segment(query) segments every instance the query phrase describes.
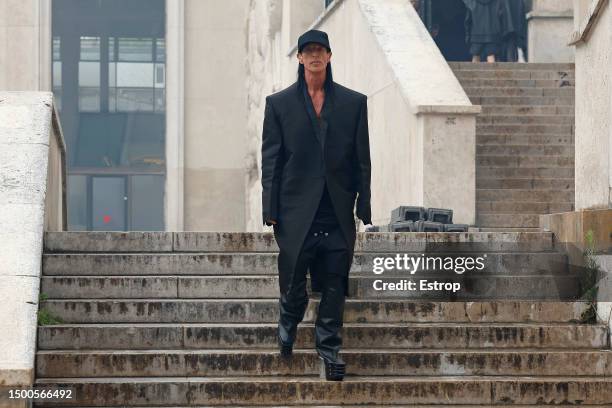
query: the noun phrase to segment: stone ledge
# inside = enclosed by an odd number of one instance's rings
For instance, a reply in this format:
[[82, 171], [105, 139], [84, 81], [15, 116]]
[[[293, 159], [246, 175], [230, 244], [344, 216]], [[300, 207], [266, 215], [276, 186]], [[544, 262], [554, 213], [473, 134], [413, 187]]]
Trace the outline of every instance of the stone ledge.
[[541, 18], [567, 18], [565, 19], [573, 18], [573, 10], [563, 11], [540, 11], [534, 10], [526, 14], [526, 20]]
[[127, 400], [135, 406], [190, 405], [224, 405], [229, 406], [286, 404], [287, 400], [294, 404], [327, 405], [353, 404], [374, 405], [383, 401], [387, 404], [406, 405], [440, 404], [441, 400], [463, 405], [498, 406], [510, 401], [517, 405], [542, 405], [583, 404], [587, 405], [608, 404], [612, 397], [612, 379], [588, 376], [522, 376], [518, 377], [504, 376], [489, 377], [483, 376], [458, 377], [454, 376], [397, 377], [351, 376], [340, 382], [322, 381], [315, 377], [299, 377], [288, 380], [286, 376], [265, 377], [175, 377], [87, 378], [74, 379], [44, 378], [36, 381], [40, 384], [59, 385], [63, 384], [74, 386], [76, 395], [80, 396], [79, 400], [72, 402], [73, 406], [125, 406]]
[[418, 115], [423, 114], [445, 114], [468, 115], [475, 115], [481, 113], [482, 109], [481, 105], [419, 105], [414, 109], [414, 113]]
[[595, 251], [601, 253], [612, 253], [612, 209], [585, 209], [578, 211], [540, 215], [539, 225], [541, 230], [554, 233], [556, 242], [568, 244], [572, 245], [582, 251], [585, 247], [585, 235], [587, 231], [592, 230], [594, 235], [595, 247]]
[[579, 29], [571, 33], [569, 40], [568, 45], [576, 45], [587, 41], [591, 31], [596, 25], [598, 21], [604, 6], [608, 5], [608, 0], [597, 0], [592, 2], [586, 14], [585, 18], [581, 21]]
[[[11, 364], [11, 361], [0, 366], [0, 387], [13, 386], [22, 386], [28, 384], [33, 384], [34, 380], [34, 371], [33, 367], [16, 368], [20, 362], [15, 362], [15, 364]], [[7, 365], [10, 367], [5, 367]]]
[[[45, 232], [44, 237], [44, 250], [45, 254], [69, 252], [73, 253], [92, 252], [123, 253], [127, 252], [146, 253], [215, 252], [273, 252], [278, 250], [273, 233], [269, 232], [260, 233], [256, 232], [199, 232], [195, 231], [185, 232], [83, 232], [72, 231], [68, 232]], [[481, 247], [478, 249], [490, 248], [519, 250], [528, 248], [533, 251], [542, 250], [550, 250], [552, 246], [552, 234], [539, 232], [481, 232], [473, 231], [465, 233], [404, 232], [394, 233], [383, 232], [373, 233], [358, 232], [355, 248], [355, 252], [399, 251], [431, 244], [448, 244]]]

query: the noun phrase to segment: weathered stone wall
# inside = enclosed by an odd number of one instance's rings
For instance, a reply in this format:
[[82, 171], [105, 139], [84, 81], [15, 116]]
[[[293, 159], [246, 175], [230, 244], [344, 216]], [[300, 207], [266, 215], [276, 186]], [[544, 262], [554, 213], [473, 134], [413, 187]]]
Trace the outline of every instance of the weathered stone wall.
[[246, 81], [247, 95], [247, 107], [246, 158], [245, 162], [246, 176], [245, 184], [246, 188], [246, 231], [261, 231], [263, 227], [261, 217], [261, 141], [262, 121], [266, 96], [281, 89], [281, 83], [280, 70], [282, 54], [281, 46], [282, 0], [250, 0], [249, 5], [247, 24], [247, 77]]
[[582, 22], [587, 15], [590, 6], [595, 0], [573, 0], [573, 7], [574, 12], [573, 14], [574, 24], [574, 28], [576, 31], [579, 27], [580, 22]]
[[62, 224], [63, 220], [57, 212], [61, 211], [61, 203], [45, 207], [46, 196], [57, 197], [57, 191], [50, 191], [61, 185], [61, 179], [50, 185], [47, 180], [58, 173], [58, 163], [53, 160], [59, 152], [54, 152], [50, 160], [50, 149], [57, 149], [62, 143], [56, 144], [52, 126], [53, 97], [51, 92], [0, 92], [0, 282], [0, 298], [2, 302], [0, 317], [4, 327], [0, 340], [0, 385], [31, 385], [34, 378], [34, 358], [36, 347], [37, 314], [45, 218], [54, 220], [47, 223], [51, 226], [56, 223]]
[[611, 125], [612, 103], [612, 91], [610, 65], [612, 61], [612, 51], [609, 46], [612, 35], [612, 11], [607, 3], [601, 10], [599, 16], [585, 41], [576, 44], [576, 103], [575, 142], [576, 150], [575, 161], [576, 209], [612, 208], [612, 129]]
[[52, 124], [50, 132], [47, 180], [47, 186], [45, 198], [45, 208], [44, 231], [63, 231], [67, 229], [67, 205], [66, 201], [67, 187], [66, 149], [57, 110], [54, 110], [52, 118]]
[[36, 90], [51, 91], [51, 29], [50, 0], [30, 0], [10, 1], [2, 0], [0, 4], [0, 90], [13, 91]]
[[574, 51], [573, 47], [567, 45], [567, 38], [573, 29], [573, 0], [533, 0], [531, 11], [527, 14], [528, 24], [528, 62], [574, 62]]
[[[601, 274], [599, 282], [597, 309], [598, 321], [608, 324], [609, 329], [612, 330], [612, 283], [612, 255], [595, 255], [594, 259], [598, 267]], [[608, 341], [612, 340], [612, 335], [609, 335]]]

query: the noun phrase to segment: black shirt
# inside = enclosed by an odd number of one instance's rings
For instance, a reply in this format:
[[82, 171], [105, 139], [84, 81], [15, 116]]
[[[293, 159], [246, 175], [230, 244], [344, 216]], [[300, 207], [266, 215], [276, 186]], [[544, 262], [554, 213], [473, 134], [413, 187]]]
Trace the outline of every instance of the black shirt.
[[[326, 182], [324, 188], [322, 195], [317, 211], [314, 218], [313, 225], [315, 227], [323, 229], [329, 229], [338, 225], [338, 221], [335, 212], [327, 186]], [[325, 120], [321, 117], [317, 117], [314, 110], [314, 105], [312, 104], [312, 100], [305, 86], [303, 87], [304, 95], [308, 113], [314, 126], [316, 123], [315, 130], [319, 135], [319, 139], [322, 140], [323, 126], [326, 126]]]
[[[322, 230], [337, 226], [338, 223], [329, 192], [327, 187], [327, 183], [325, 183], [324, 188], [320, 202], [316, 213], [314, 218], [313, 225]], [[317, 117], [317, 123], [320, 128], [321, 119]]]
[[336, 216], [327, 187], [326, 184], [314, 219], [313, 225], [315, 224], [322, 227], [327, 227], [327, 228], [338, 225], [337, 217]]

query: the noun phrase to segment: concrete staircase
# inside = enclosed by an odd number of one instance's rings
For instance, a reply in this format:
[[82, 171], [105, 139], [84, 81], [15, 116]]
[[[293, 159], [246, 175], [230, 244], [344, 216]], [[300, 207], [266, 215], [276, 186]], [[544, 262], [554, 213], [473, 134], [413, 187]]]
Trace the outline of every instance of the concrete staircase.
[[477, 64], [451, 62], [450, 65], [473, 103], [482, 106], [482, 113], [477, 117], [476, 150], [477, 225], [484, 231], [538, 228], [538, 214], [573, 211], [574, 191], [574, 64], [530, 63], [526, 64], [514, 63]]
[[[359, 233], [345, 316], [343, 357], [348, 363], [345, 381], [338, 383], [319, 380], [312, 328], [318, 300], [311, 300], [291, 363], [280, 360], [275, 341], [278, 310], [276, 268], [277, 247], [271, 234], [240, 233], [76, 232], [46, 233], [41, 290], [47, 297], [39, 306], [63, 323], [39, 327], [36, 361], [36, 383], [74, 388], [76, 399], [36, 406], [110, 407], [115, 406], [309, 406], [346, 405], [504, 407], [588, 405], [594, 407], [612, 406], [612, 360], [605, 325], [578, 323], [587, 304], [573, 300], [581, 292], [576, 277], [568, 274], [566, 257], [555, 251], [550, 233]], [[372, 272], [372, 257], [404, 253], [437, 255], [486, 256], [485, 270], [462, 282], [468, 291], [484, 300], [476, 302], [452, 301], [445, 292], [423, 298], [413, 294], [373, 292], [372, 279], [408, 278], [405, 271], [394, 270], [375, 276]], [[422, 272], [421, 278], [440, 277], [440, 272]]]

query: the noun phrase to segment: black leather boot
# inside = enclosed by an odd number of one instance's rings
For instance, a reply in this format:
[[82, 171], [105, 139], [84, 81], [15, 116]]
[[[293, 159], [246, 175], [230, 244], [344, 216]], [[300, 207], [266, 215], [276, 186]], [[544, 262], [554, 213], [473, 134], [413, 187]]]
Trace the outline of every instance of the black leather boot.
[[330, 381], [341, 381], [345, 373], [345, 363], [339, 355], [340, 349], [342, 344], [341, 331], [343, 320], [343, 314], [345, 301], [344, 290], [344, 284], [345, 276], [331, 273], [328, 273], [325, 279], [325, 286], [322, 292], [321, 299], [318, 310], [318, 315], [315, 324], [315, 342], [317, 351], [320, 358], [320, 377]]
[[286, 359], [292, 357], [293, 347], [293, 343], [285, 343], [281, 338], [279, 334], [278, 339], [278, 344], [281, 357]]
[[319, 355], [320, 361], [320, 378], [323, 379], [324, 378], [328, 381], [342, 381], [344, 377], [345, 373], [346, 365], [344, 361], [339, 357], [334, 360], [329, 359], [323, 357]]

